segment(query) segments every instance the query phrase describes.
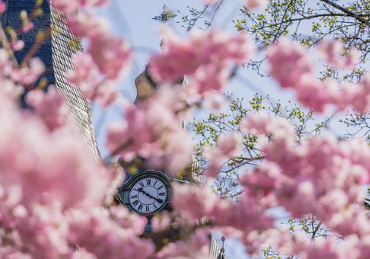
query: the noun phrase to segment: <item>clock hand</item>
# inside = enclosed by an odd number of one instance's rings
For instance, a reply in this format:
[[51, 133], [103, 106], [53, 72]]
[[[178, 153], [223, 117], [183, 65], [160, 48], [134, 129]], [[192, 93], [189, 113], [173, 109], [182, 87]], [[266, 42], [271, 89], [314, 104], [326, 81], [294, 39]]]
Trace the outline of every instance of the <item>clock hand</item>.
[[138, 191], [141, 192], [147, 196], [155, 200], [160, 203], [163, 203], [163, 200], [159, 198], [156, 198], [144, 191], [143, 188], [138, 188]]
[[143, 188], [140, 188], [138, 189], [140, 193], [141, 192], [147, 196], [151, 198], [156, 200], [156, 198], [144, 191]]

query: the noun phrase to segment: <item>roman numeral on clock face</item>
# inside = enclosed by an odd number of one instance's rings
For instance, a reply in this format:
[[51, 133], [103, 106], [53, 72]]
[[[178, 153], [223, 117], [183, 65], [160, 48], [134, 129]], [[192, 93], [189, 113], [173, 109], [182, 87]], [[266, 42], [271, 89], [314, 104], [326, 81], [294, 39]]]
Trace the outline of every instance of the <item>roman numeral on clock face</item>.
[[149, 185], [151, 184], [151, 178], [147, 178], [149, 179], [146, 179], [146, 184]]
[[143, 205], [141, 203], [138, 208], [139, 211], [141, 211], [143, 207]]

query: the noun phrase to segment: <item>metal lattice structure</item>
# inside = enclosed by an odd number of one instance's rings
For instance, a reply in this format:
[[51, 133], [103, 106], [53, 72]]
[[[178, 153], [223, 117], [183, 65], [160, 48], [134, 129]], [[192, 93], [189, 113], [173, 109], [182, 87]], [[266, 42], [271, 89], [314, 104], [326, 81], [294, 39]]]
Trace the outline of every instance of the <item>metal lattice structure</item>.
[[[80, 40], [73, 35], [67, 25], [65, 15], [56, 9], [46, 0], [44, 0], [40, 6], [43, 12], [40, 16], [33, 18], [34, 29], [27, 33], [19, 35], [19, 38], [25, 42], [25, 48], [21, 51], [14, 53], [18, 63], [21, 63], [29, 51], [30, 51], [36, 42], [40, 44], [34, 56], [40, 57], [46, 67], [46, 71], [44, 76], [48, 84], [55, 84], [57, 89], [66, 99], [69, 107], [70, 115], [75, 118], [78, 130], [83, 136], [95, 156], [99, 158], [99, 152], [96, 144], [91, 115], [91, 105], [83, 96], [79, 87], [70, 84], [66, 78], [66, 73], [74, 68], [72, 60], [73, 55], [82, 50]], [[20, 11], [25, 10], [29, 14], [33, 12], [37, 0], [4, 0], [7, 7], [6, 11], [1, 15], [1, 22], [5, 30], [9, 26], [17, 32], [21, 27]], [[51, 30], [51, 36], [41, 41], [41, 43], [37, 35], [38, 30], [46, 32]]]

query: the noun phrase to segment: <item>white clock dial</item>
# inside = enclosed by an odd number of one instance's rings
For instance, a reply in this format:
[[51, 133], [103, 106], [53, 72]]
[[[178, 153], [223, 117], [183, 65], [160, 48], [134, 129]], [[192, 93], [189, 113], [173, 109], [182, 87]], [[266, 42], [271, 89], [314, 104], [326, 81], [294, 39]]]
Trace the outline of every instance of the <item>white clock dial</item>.
[[163, 206], [167, 200], [168, 192], [166, 186], [163, 181], [157, 178], [153, 177], [146, 177], [140, 179], [134, 184], [129, 193], [129, 202], [132, 208], [139, 213], [144, 214], [150, 214], [160, 210]]

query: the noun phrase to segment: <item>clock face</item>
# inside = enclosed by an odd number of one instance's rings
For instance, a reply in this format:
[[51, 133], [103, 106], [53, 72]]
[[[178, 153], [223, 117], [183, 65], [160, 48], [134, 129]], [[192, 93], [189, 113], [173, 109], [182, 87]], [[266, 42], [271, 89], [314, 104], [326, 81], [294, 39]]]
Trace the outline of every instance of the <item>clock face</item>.
[[146, 176], [148, 177], [141, 178], [135, 182], [129, 192], [129, 202], [133, 210], [141, 214], [150, 214], [156, 212], [160, 210], [165, 206], [167, 199], [168, 195], [168, 191], [166, 186], [164, 182], [160, 179], [150, 176]]

